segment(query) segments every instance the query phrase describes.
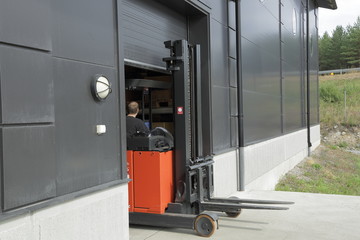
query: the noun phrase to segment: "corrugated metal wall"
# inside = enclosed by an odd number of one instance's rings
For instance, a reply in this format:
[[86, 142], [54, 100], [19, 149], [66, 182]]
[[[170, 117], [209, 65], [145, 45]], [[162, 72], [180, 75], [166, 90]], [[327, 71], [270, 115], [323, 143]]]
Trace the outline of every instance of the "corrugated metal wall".
[[164, 47], [164, 41], [173, 40], [187, 39], [187, 24], [186, 17], [154, 0], [149, 0], [145, 1], [141, 0], [123, 0], [121, 8], [122, 28], [121, 36], [122, 40], [122, 46], [124, 50], [124, 57], [125, 59], [161, 67], [165, 67], [165, 63], [161, 59], [169, 55], [169, 50]]

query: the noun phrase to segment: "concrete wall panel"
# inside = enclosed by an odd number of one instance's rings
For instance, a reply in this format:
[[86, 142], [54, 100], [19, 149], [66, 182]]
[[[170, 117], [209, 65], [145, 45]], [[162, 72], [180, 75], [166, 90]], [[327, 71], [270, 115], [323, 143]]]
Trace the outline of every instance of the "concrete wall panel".
[[127, 193], [127, 184], [125, 184], [69, 201], [59, 203], [58, 205], [38, 210], [30, 214], [21, 215], [21, 217], [8, 220], [0, 225], [0, 238], [3, 240], [40, 240], [44, 239], [55, 240], [59, 239], [75, 240], [84, 239], [91, 240], [104, 239], [108, 240], [129, 239]]
[[216, 155], [214, 158], [215, 163], [214, 164], [214, 196], [219, 197], [228, 197], [237, 191], [237, 169], [238, 169], [237, 165], [237, 161], [238, 151], [232, 151], [224, 154]]
[[[304, 129], [256, 144], [241, 148], [245, 169], [245, 190], [250, 190], [254, 189], [261, 190], [273, 190], [281, 177], [303, 160], [304, 158], [308, 156], [307, 135], [307, 130]], [[320, 143], [320, 126], [318, 125], [311, 128], [312, 141], [314, 142], [314, 147], [310, 150], [314, 150]]]

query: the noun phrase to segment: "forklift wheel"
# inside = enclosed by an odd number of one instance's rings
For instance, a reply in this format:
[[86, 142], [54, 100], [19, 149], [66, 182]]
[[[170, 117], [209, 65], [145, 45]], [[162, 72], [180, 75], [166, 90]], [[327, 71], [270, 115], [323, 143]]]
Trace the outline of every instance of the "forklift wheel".
[[[241, 213], [241, 209], [238, 210], [233, 212], [225, 212], [227, 216], [233, 218], [237, 218]], [[231, 196], [230, 199], [239, 199], [239, 198], [235, 196]]]
[[233, 212], [225, 212], [227, 216], [233, 218], [237, 218], [241, 213], [241, 208], [240, 210]]
[[209, 216], [205, 214], [201, 214], [197, 216], [195, 220], [194, 228], [198, 235], [202, 236], [203, 237], [210, 237], [214, 232], [216, 228], [216, 224], [214, 220]]

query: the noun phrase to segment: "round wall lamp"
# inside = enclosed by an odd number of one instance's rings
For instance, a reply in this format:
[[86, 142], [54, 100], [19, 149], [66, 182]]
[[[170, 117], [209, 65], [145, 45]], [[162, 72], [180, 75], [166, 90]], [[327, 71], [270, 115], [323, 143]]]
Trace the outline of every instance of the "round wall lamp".
[[112, 91], [110, 82], [109, 81], [104, 75], [96, 74], [91, 84], [91, 91], [93, 96], [95, 100], [100, 101], [104, 101]]

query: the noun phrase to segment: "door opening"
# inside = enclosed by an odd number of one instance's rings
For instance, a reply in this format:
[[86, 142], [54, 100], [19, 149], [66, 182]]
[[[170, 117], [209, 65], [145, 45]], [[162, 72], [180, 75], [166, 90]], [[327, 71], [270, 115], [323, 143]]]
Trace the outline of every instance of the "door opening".
[[135, 100], [140, 105], [140, 111], [137, 117], [143, 120], [148, 128], [151, 130], [157, 127], [162, 127], [166, 129], [171, 133], [174, 134], [173, 105], [173, 92], [172, 75], [153, 70], [125, 65], [125, 74], [126, 96], [126, 105]]

